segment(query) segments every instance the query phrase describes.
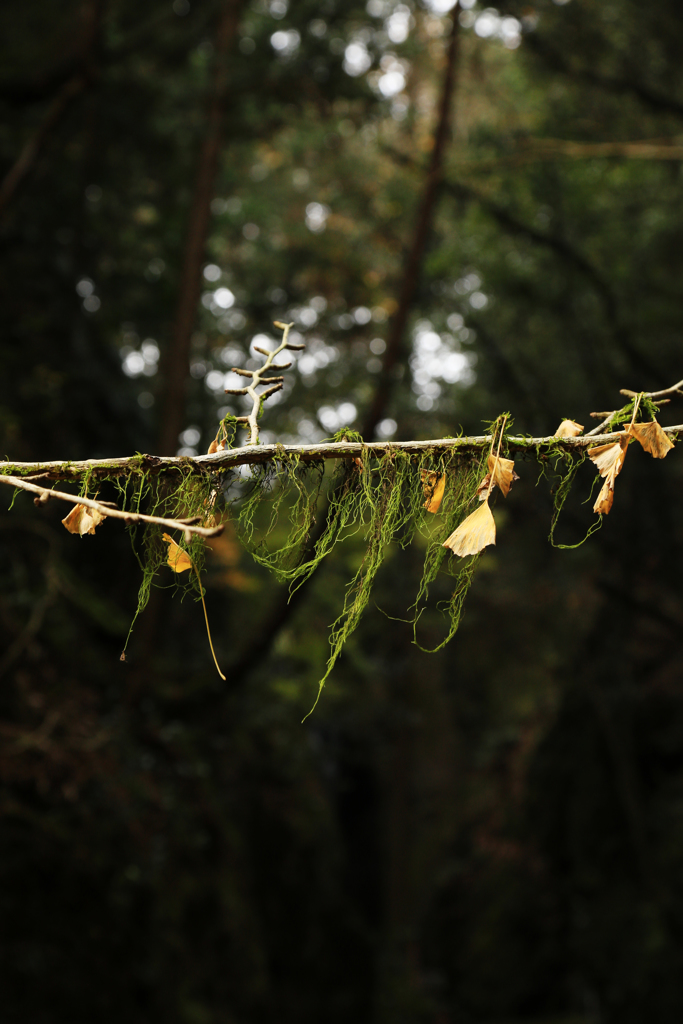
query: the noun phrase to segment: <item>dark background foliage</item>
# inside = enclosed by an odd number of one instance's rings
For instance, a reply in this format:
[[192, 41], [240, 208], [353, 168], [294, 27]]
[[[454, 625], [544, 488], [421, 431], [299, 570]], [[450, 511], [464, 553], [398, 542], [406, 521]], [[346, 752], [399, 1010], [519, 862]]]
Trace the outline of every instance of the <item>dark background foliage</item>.
[[[482, 560], [458, 636], [439, 654], [422, 654], [401, 622], [419, 580], [420, 547], [389, 553], [368, 611], [304, 726], [327, 655], [327, 633], [361, 554], [359, 541], [340, 546], [290, 608], [229, 532], [207, 563], [207, 599], [225, 685], [210, 665], [199, 605], [173, 591], [169, 570], [135, 628], [126, 664], [118, 659], [134, 611], [140, 571], [125, 530], [110, 522], [80, 541], [61, 528], [62, 508], [35, 509], [25, 494], [0, 518], [0, 802], [0, 965], [4, 1021], [184, 1023], [326, 1021], [587, 1024], [677, 1020], [683, 1011], [683, 783], [681, 458], [676, 449], [662, 464], [632, 450], [604, 528], [579, 549], [560, 551], [547, 544], [554, 472], [518, 458], [520, 480], [498, 515], [498, 544]], [[251, 342], [278, 318], [292, 319], [308, 344], [283, 399], [264, 413], [265, 439], [317, 440], [346, 424], [358, 428], [380, 393], [379, 436], [427, 438], [472, 431], [509, 408], [520, 431], [549, 435], [565, 415], [590, 425], [589, 412], [619, 405], [618, 388], [657, 389], [681, 379], [681, 174], [683, 19], [677, 0], [546, 0], [443, 11], [447, 4], [191, 0], [30, 2], [1, 6], [0, 430], [7, 460], [66, 459], [160, 451], [201, 453], [214, 435], [229, 367], [247, 361]], [[453, 19], [459, 26], [453, 118], [424, 244], [413, 263]], [[589, 525], [591, 470], [583, 467], [558, 529], [558, 540], [575, 544]], [[445, 626], [435, 606], [419, 625], [425, 647], [438, 643]], [[385, 345], [402, 308], [408, 318], [389, 370]], [[663, 423], [682, 422], [680, 401], [662, 412]], [[647, 139], [674, 151], [643, 154]], [[448, 576], [431, 597], [448, 599]]]

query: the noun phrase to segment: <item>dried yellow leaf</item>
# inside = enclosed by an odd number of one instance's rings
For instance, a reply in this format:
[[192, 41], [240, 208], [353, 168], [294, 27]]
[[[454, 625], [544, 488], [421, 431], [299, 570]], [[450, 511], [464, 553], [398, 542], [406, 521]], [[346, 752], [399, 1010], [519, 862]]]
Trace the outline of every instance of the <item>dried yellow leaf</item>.
[[600, 514], [608, 514], [612, 507], [614, 495], [614, 478], [611, 474], [604, 482], [593, 508], [593, 511]]
[[569, 419], [564, 419], [553, 436], [561, 438], [568, 438], [577, 436], [581, 434], [584, 428], [583, 426], [574, 421]]
[[96, 527], [107, 517], [97, 510], [88, 507], [82, 504], [77, 504], [71, 511], [61, 522], [69, 532], [73, 534], [78, 534], [82, 537], [86, 534], [90, 534], [94, 535]]
[[493, 479], [493, 485], [499, 487], [506, 498], [514, 480], [520, 479], [514, 471], [514, 460], [489, 455], [487, 462], [488, 469]]
[[[488, 456], [487, 465], [489, 471], [477, 488], [477, 494], [480, 501], [485, 501], [493, 487], [498, 486], [506, 498], [513, 481], [520, 479], [514, 470], [514, 460], [497, 457], [492, 454]], [[493, 484], [490, 483], [493, 477]]]
[[484, 502], [488, 497], [490, 492], [489, 490], [491, 482], [491, 476], [488, 472], [478, 485], [476, 493], [479, 501]]
[[463, 557], [479, 553], [485, 547], [495, 543], [496, 537], [495, 523], [487, 500], [485, 500], [476, 511], [466, 518], [454, 532], [448, 538], [442, 545], [452, 550], [454, 554]]
[[609, 474], [613, 467], [617, 466], [615, 475], [618, 475], [621, 470], [630, 438], [625, 431], [616, 442], [591, 448], [587, 453], [589, 458], [593, 461], [601, 476], [605, 477]]
[[179, 573], [188, 570], [192, 568], [192, 563], [187, 552], [180, 547], [170, 535], [164, 533], [162, 536], [169, 546], [167, 557], [167, 563], [174, 572]]
[[656, 458], [664, 458], [674, 445], [656, 420], [655, 420], [649, 423], [631, 424], [627, 431], [640, 443], [644, 450]]
[[219, 451], [223, 451], [226, 447], [226, 443], [224, 439], [218, 440], [214, 438], [211, 443], [208, 449], [207, 454], [213, 454]]
[[199, 574], [188, 555], [166, 532], [162, 536], [163, 540], [169, 545], [167, 563], [174, 572], [179, 573], [194, 568], [197, 575], [200, 590], [199, 591], [203, 609], [208, 639], [213, 659], [217, 670], [222, 679], [227, 679], [219, 667], [211, 637], [206, 606], [204, 599], [204, 594], [199, 578]]
[[439, 476], [437, 473], [423, 470], [421, 475], [425, 497], [424, 508], [429, 512], [434, 513], [438, 512], [443, 499], [445, 488], [446, 479], [445, 474]]

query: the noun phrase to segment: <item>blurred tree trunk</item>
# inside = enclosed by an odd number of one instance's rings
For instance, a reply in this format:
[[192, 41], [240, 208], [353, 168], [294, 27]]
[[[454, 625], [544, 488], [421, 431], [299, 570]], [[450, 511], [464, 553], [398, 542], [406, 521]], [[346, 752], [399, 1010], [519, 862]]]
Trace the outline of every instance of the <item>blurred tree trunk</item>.
[[391, 323], [380, 378], [371, 403], [365, 415], [361, 432], [366, 440], [371, 439], [380, 420], [384, 417], [396, 379], [396, 370], [403, 352], [405, 334], [409, 316], [414, 303], [427, 242], [432, 227], [436, 203], [443, 180], [444, 157], [451, 132], [451, 109], [457, 68], [459, 33], [459, 2], [452, 11], [452, 27], [446, 51], [445, 66], [437, 123], [434, 134], [430, 165], [425, 179], [412, 239], [407, 253], [397, 301], [398, 305]]
[[96, 81], [98, 76], [98, 61], [101, 42], [101, 29], [106, 0], [90, 0], [82, 6], [80, 17], [81, 23], [80, 35], [82, 39], [72, 66], [74, 71], [63, 81], [59, 76], [55, 84], [56, 88], [49, 105], [36, 129], [26, 141], [14, 164], [7, 172], [0, 185], [0, 216], [12, 200], [22, 183], [32, 172], [48, 137], [62, 119], [72, 103], [85, 89]]
[[[211, 203], [222, 143], [225, 112], [228, 98], [229, 71], [228, 56], [237, 33], [240, 19], [246, 0], [225, 0], [214, 37], [215, 68], [208, 110], [206, 129], [199, 153], [194, 190], [188, 221], [179, 289], [171, 342], [162, 367], [162, 413], [159, 433], [158, 452], [174, 455], [183, 424], [191, 342], [200, 295], [206, 242], [210, 225]], [[129, 678], [127, 693], [128, 700], [134, 703], [149, 669], [149, 661], [156, 646], [161, 612], [161, 594], [152, 589], [145, 615], [140, 620], [138, 665]]]
[[456, 765], [456, 739], [452, 711], [445, 684], [443, 659], [438, 659], [427, 677], [421, 670], [422, 660], [415, 647], [407, 642], [400, 652], [396, 671], [384, 704], [390, 715], [385, 742], [379, 755], [378, 773], [381, 789], [382, 876], [384, 880], [382, 934], [380, 942], [374, 1017], [376, 1024], [397, 1024], [402, 1020], [411, 1021], [424, 1012], [434, 994], [425, 991], [421, 928], [424, 916], [431, 903], [439, 874], [454, 838], [454, 808], [457, 804]]
[[245, 0], [225, 0], [214, 38], [215, 68], [205, 133], [199, 154], [194, 191], [188, 223], [180, 282], [171, 343], [165, 360], [162, 408], [158, 450], [160, 454], [174, 455], [184, 418], [186, 383], [188, 374], [191, 339], [201, 290], [202, 266], [210, 220], [210, 207], [223, 137], [224, 118], [228, 94], [229, 75], [228, 56], [236, 35]]

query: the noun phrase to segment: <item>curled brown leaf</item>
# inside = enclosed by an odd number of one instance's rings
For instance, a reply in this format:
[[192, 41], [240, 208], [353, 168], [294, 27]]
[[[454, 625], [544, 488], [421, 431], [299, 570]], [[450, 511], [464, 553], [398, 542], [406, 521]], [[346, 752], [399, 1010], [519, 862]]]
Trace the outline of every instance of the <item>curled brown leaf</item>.
[[192, 562], [186, 551], [180, 547], [172, 537], [165, 532], [162, 536], [164, 541], [168, 543], [167, 563], [174, 572], [179, 573], [188, 570], [192, 568]]
[[421, 474], [423, 489], [425, 496], [424, 508], [431, 513], [435, 513], [439, 511], [443, 499], [445, 488], [446, 478], [445, 474], [440, 475], [434, 472], [423, 470]]
[[514, 470], [514, 460], [498, 457], [492, 454], [487, 459], [488, 472], [477, 488], [477, 494], [480, 501], [485, 501], [493, 487], [498, 486], [506, 498], [513, 482], [520, 479]]
[[584, 429], [583, 426], [572, 420], [568, 419], [564, 419], [560, 424], [554, 435], [555, 437], [564, 438], [570, 438], [580, 435]]
[[614, 477], [610, 474], [605, 480], [594, 505], [593, 511], [600, 514], [608, 514], [612, 507], [614, 495]]
[[77, 504], [71, 511], [61, 522], [70, 533], [82, 536], [89, 534], [94, 535], [96, 527], [106, 519], [106, 516], [98, 510], [90, 508], [82, 504]]

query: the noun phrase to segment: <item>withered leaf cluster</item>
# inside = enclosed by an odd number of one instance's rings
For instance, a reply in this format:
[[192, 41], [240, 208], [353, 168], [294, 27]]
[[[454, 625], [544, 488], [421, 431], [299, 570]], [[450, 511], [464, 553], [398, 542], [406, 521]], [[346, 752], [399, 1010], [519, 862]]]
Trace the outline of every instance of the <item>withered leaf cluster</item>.
[[632, 423], [623, 430], [616, 442], [591, 448], [588, 452], [589, 457], [594, 463], [604, 481], [592, 511], [602, 515], [608, 514], [612, 508], [616, 478], [621, 472], [628, 447], [632, 439], [637, 440], [646, 452], [656, 458], [663, 458], [674, 445], [656, 420], [648, 423]]

